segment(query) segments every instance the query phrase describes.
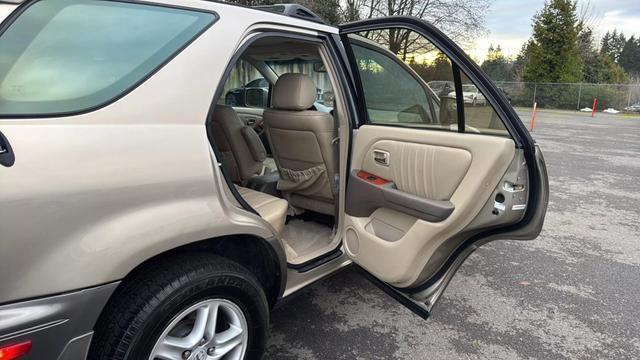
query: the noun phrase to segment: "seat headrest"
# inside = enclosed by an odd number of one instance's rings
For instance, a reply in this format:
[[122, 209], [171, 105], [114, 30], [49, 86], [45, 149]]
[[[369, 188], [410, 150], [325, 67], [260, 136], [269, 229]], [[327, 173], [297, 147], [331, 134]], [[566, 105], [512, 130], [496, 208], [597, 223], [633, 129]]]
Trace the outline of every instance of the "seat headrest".
[[273, 89], [272, 104], [273, 108], [284, 110], [294, 110], [299, 111], [309, 109], [313, 104], [316, 98], [316, 87], [312, 80], [308, 75], [295, 73], [287, 73], [279, 77]]

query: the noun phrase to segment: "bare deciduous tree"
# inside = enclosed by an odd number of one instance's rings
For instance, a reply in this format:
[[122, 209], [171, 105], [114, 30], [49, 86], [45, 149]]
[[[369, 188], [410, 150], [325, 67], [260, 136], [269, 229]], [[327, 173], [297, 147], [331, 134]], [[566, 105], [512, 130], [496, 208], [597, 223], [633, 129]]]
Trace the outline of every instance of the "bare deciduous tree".
[[[343, 19], [351, 21], [361, 18], [366, 18], [386, 16], [412, 16], [426, 20], [444, 32], [455, 41], [463, 46], [471, 45], [474, 39], [485, 32], [484, 21], [484, 15], [489, 8], [491, 0], [342, 0]], [[401, 29], [390, 29], [389, 31], [372, 33], [367, 36], [377, 41], [385, 43], [391, 51], [406, 60], [408, 55], [418, 50], [427, 51], [431, 50], [415, 33]]]
[[484, 15], [489, 9], [491, 2], [490, 0], [381, 0], [372, 0], [369, 2], [365, 3], [365, 7], [371, 7], [368, 17], [389, 16], [403, 15], [404, 16], [413, 16], [426, 20], [442, 30], [457, 41], [463, 41], [480, 34], [485, 31], [484, 24]]
[[[455, 41], [464, 47], [472, 44], [476, 37], [485, 32], [484, 15], [489, 9], [492, 0], [227, 0], [231, 2], [252, 6], [288, 2], [299, 3], [310, 8], [331, 23], [355, 21], [363, 19], [387, 16], [411, 16], [423, 19], [431, 23], [444, 32]], [[391, 29], [390, 31], [367, 34], [373, 39], [386, 45], [393, 52], [406, 60], [408, 55], [418, 50], [429, 51], [428, 46], [413, 32], [400, 29]]]
[[380, 7], [381, 0], [343, 0], [341, 2], [342, 18], [344, 22], [356, 21], [358, 20], [375, 17], [373, 15], [374, 11]]

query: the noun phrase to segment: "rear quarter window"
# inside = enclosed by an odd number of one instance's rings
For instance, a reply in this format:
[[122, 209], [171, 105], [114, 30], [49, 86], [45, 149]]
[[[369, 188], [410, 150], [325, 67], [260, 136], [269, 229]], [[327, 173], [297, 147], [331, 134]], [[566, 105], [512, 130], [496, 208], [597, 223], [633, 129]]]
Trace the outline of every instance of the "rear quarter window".
[[35, 2], [23, 11], [0, 36], [0, 117], [74, 113], [95, 108], [120, 96], [137, 85], [195, 38], [218, 18], [212, 13], [136, 3], [94, 0], [56, 0]]

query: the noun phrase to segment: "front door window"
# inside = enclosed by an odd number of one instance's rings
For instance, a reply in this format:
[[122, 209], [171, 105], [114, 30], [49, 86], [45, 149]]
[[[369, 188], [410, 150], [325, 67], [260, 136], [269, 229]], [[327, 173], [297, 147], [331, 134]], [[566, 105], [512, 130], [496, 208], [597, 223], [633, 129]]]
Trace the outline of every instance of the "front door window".
[[416, 127], [427, 129], [509, 136], [502, 122], [484, 95], [463, 72], [453, 65], [451, 59], [426, 38], [410, 30], [393, 28], [350, 34], [348, 37], [359, 74], [365, 98], [369, 123]]

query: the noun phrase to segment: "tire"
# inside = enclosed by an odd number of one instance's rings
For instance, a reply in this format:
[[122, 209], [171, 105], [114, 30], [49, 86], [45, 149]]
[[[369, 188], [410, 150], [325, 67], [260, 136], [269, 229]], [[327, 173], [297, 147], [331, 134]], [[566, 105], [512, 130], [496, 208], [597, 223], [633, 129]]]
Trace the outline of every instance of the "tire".
[[246, 319], [248, 337], [244, 359], [260, 359], [264, 351], [267, 335], [269, 316], [268, 304], [264, 291], [253, 274], [238, 264], [217, 256], [206, 254], [178, 254], [171, 257], [145, 265], [122, 283], [113, 295], [100, 317], [96, 326], [88, 358], [92, 360], [148, 360], [155, 345], [178, 314], [203, 301], [220, 301], [233, 303]]

